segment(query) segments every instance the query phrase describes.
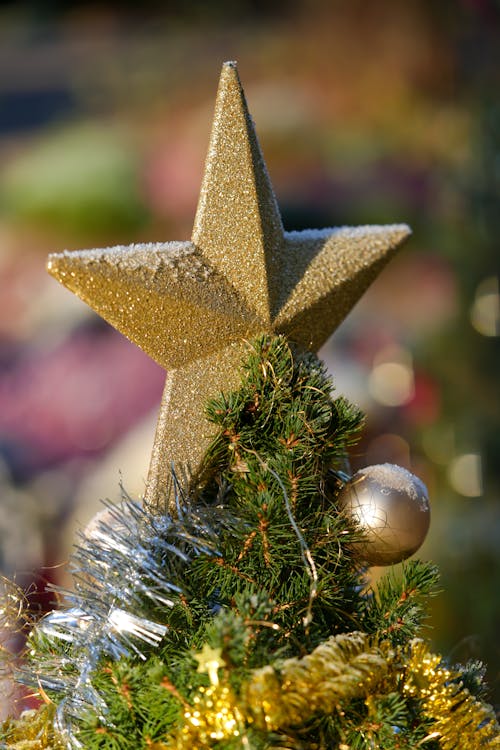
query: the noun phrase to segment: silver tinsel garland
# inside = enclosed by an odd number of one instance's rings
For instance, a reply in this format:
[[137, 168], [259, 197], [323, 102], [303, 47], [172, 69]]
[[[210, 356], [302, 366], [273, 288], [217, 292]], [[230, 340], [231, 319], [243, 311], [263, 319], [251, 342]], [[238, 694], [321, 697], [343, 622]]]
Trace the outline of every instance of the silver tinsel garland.
[[[192, 508], [178, 492], [177, 512], [175, 517], [169, 514], [153, 514], [123, 493], [122, 502], [116, 506], [105, 503], [107, 510], [99, 515], [87, 530], [82, 532], [70, 563], [75, 590], [53, 589], [63, 600], [63, 607], [50, 613], [37, 624], [28, 643], [28, 654], [33, 655], [33, 667], [23, 670], [22, 681], [58, 695], [56, 726], [70, 748], [82, 748], [77, 736], [78, 722], [90, 708], [105, 723], [107, 710], [105, 701], [92, 684], [92, 675], [103, 656], [115, 660], [135, 654], [139, 658], [145, 660], [152, 649], [158, 646], [168, 630], [164, 614], [178, 602], [183, 592], [180, 583], [191, 560], [199, 554], [219, 555], [216, 542], [220, 528], [230, 522], [226, 510], [222, 514], [219, 508]], [[40, 660], [40, 641], [46, 645], [44, 659]]]

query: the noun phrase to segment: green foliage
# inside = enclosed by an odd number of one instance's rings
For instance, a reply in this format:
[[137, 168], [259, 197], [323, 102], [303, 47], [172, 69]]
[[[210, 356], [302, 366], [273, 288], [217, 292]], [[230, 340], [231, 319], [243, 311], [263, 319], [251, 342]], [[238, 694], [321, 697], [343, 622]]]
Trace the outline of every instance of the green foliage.
[[[89, 750], [188, 750], [192, 748], [322, 750], [346, 746], [352, 750], [408, 750], [425, 743], [426, 750], [438, 750], [437, 741], [426, 739], [433, 723], [403, 690], [406, 648], [425, 620], [425, 600], [436, 591], [437, 573], [432, 564], [411, 561], [386, 575], [373, 590], [367, 588], [354, 550], [361, 533], [335, 505], [339, 484], [334, 470], [342, 469], [346, 448], [354, 442], [363, 418], [344, 398], [332, 398], [332, 384], [322, 365], [314, 356], [294, 353], [282, 337], [262, 338], [253, 343], [240, 389], [209, 402], [206, 412], [219, 431], [206, 457], [203, 489], [192, 503], [180, 493], [177, 518], [154, 516], [128, 500], [113, 521], [76, 549], [77, 587], [68, 616], [43, 622], [30, 639], [34, 678], [58, 705], [68, 735]], [[241, 732], [217, 735], [215, 704], [220, 698]], [[481, 672], [474, 664], [463, 672], [463, 680], [480, 692]], [[187, 717], [194, 710], [199, 712], [191, 724]], [[218, 679], [226, 693], [219, 694]]]
[[460, 683], [473, 697], [484, 700], [488, 695], [488, 687], [484, 680], [486, 672], [486, 668], [484, 664], [477, 660], [470, 660], [464, 665], [454, 665], [453, 669], [460, 675]]
[[[347, 446], [353, 443], [361, 426], [362, 414], [343, 398], [331, 399], [332, 383], [319, 359], [309, 354], [295, 356], [282, 337], [257, 340], [246, 365], [241, 389], [209, 403], [207, 414], [220, 430], [207, 456], [205, 473], [212, 478], [212, 493], [225, 486], [224, 505], [238, 519], [236, 524], [222, 533], [219, 542], [220, 558], [215, 562], [204, 557], [197, 558], [193, 566], [209, 598], [216, 590], [220, 603], [233, 605], [235, 593], [265, 594], [273, 604], [268, 618], [279, 630], [263, 629], [254, 644], [253, 665], [267, 663], [270, 640], [294, 654], [298, 640], [306, 648], [319, 642], [329, 633], [355, 627], [359, 574], [348, 544], [356, 539], [356, 531], [336, 512], [333, 501], [331, 469], [341, 466]], [[242, 612], [247, 619], [255, 619], [251, 606]], [[314, 627], [308, 624], [312, 607]], [[205, 496], [210, 497], [210, 485]]]
[[[397, 692], [390, 692], [386, 694], [374, 694], [366, 701], [360, 702], [346, 714], [344, 727], [340, 730], [341, 740], [352, 750], [370, 750], [374, 748], [384, 748], [384, 750], [413, 750], [421, 744], [429, 733], [429, 722], [420, 720], [414, 727], [416, 717], [412, 707], [404, 697]], [[426, 740], [424, 747], [428, 750], [438, 750], [439, 746], [436, 741]]]
[[333, 386], [324, 366], [317, 357], [309, 353], [295, 355], [283, 337], [262, 337], [255, 342], [249, 358], [243, 367], [244, 375], [240, 389], [210, 402], [207, 407], [207, 415], [221, 430], [208, 452], [207, 466], [222, 473], [229, 471], [233, 484], [239, 473], [242, 482], [254, 471], [260, 472], [259, 463], [266, 460], [272, 468], [293, 472], [293, 467], [303, 467], [297, 490], [314, 492], [319, 479], [324, 475], [325, 465], [331, 466], [334, 459], [345, 456], [346, 447], [355, 442], [362, 423], [362, 413], [341, 397], [333, 400], [331, 396]]
[[134, 747], [146, 747], [164, 737], [179, 718], [181, 705], [172, 691], [173, 686], [165, 665], [160, 659], [153, 657], [143, 664], [133, 663], [127, 660], [105, 663], [97, 672], [94, 679], [94, 685], [100, 694], [106, 697], [109, 712], [113, 719], [112, 726], [108, 720], [102, 721], [98, 715], [90, 713], [84, 718], [79, 735], [85, 747], [126, 749]]
[[392, 569], [383, 577], [365, 600], [362, 622], [365, 631], [387, 639], [394, 645], [401, 645], [407, 642], [418, 633], [427, 616], [425, 606], [428, 597], [437, 594], [437, 586], [439, 579], [439, 573], [434, 563], [411, 560], [402, 564], [400, 570]]

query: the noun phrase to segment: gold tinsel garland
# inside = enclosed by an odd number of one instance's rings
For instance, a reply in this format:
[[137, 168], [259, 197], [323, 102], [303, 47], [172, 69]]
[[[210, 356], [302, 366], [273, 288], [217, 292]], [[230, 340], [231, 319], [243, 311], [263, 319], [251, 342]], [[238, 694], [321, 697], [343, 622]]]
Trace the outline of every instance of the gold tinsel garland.
[[291, 658], [281, 662], [278, 670], [270, 665], [254, 671], [244, 693], [244, 700], [252, 715], [252, 719], [258, 727], [271, 730], [300, 725], [314, 716], [331, 714], [340, 703], [356, 698], [368, 696], [373, 689], [384, 680], [390, 669], [391, 653], [371, 646], [367, 634], [357, 632], [332, 637], [318, 647], [310, 654], [302, 658]]
[[54, 728], [54, 705], [45, 705], [38, 709], [24, 711], [19, 719], [7, 719], [0, 725], [2, 741], [6, 743], [2, 747], [12, 748], [12, 750], [64, 750], [64, 745], [57, 735]]
[[482, 748], [495, 749], [500, 747], [500, 730], [492, 707], [475, 699], [460, 682], [460, 674], [444, 667], [440, 656], [431, 653], [425, 643], [420, 640], [415, 640], [411, 643], [409, 658], [406, 662], [403, 693], [420, 701], [422, 713], [434, 722], [432, 736], [438, 738], [441, 750], [478, 750]]
[[[0, 674], [2, 701], [14, 702], [14, 695], [16, 655], [3, 645], [16, 635], [31, 627], [25, 593], [15, 582], [0, 575]], [[63, 750], [63, 746], [58, 740], [53, 724], [55, 709], [54, 705], [44, 705], [39, 708], [24, 711], [18, 719], [10, 717], [0, 722], [0, 746], [20, 750]], [[13, 695], [8, 694], [12, 688]]]
[[[330, 638], [305, 657], [288, 659], [280, 663], [278, 670], [270, 665], [254, 670], [239, 699], [224, 681], [200, 690], [194, 699], [194, 707], [185, 707], [184, 716], [185, 723], [166, 746], [178, 750], [208, 749], [222, 739], [241, 738], [243, 747], [247, 727], [270, 731], [285, 730], [289, 727], [299, 725], [316, 715], [332, 713], [340, 704], [357, 697], [368, 697], [373, 689], [384, 681], [390, 672], [393, 653], [387, 648], [370, 645], [369, 637], [362, 633], [351, 633]], [[218, 666], [224, 666], [221, 658]]]
[[185, 723], [164, 747], [179, 750], [195, 750], [212, 747], [222, 740], [245, 738], [247, 723], [236, 698], [230, 687], [226, 684], [217, 684], [204, 688], [200, 688], [193, 701], [194, 705], [185, 708], [184, 715]]
[[[397, 653], [385, 647], [371, 645], [367, 634], [353, 633], [330, 638], [303, 659], [292, 658], [281, 663], [279, 671], [269, 665], [254, 671], [239, 700], [227, 684], [218, 682], [198, 691], [193, 700], [193, 706], [185, 706], [183, 726], [167, 741], [154, 743], [155, 750], [188, 750], [210, 748], [222, 740], [244, 738], [248, 726], [275, 731], [301, 724], [316, 715], [332, 713], [336, 708], [355, 698], [364, 697], [368, 700], [372, 691], [386, 685], [401, 683], [404, 695], [420, 701], [422, 714], [434, 723], [427, 739], [438, 739], [442, 750], [492, 750], [500, 748], [499, 729], [492, 707], [478, 701], [461, 685], [459, 674], [442, 666], [441, 657], [431, 653], [423, 641], [414, 640], [408, 650]], [[7, 720], [2, 727], [9, 748], [16, 750], [59, 750], [63, 748], [52, 729], [53, 707], [45, 706], [38, 711], [27, 712], [18, 720]]]
[[[424, 742], [437, 739], [441, 750], [500, 750], [500, 731], [492, 708], [473, 697], [460, 681], [460, 674], [444, 667], [440, 656], [431, 653], [424, 641], [414, 640], [407, 648], [393, 649], [385, 642], [377, 643], [366, 634], [356, 632], [332, 637], [302, 658], [292, 658], [254, 670], [238, 697], [229, 685], [228, 674], [219, 649], [204, 648], [197, 656], [200, 671], [208, 673], [211, 684], [196, 691], [190, 703], [184, 705], [183, 724], [167, 738], [151, 744], [151, 750], [208, 750], [224, 740], [241, 741], [241, 747], [247, 746], [248, 732], [253, 728], [261, 731], [285, 732], [292, 727], [300, 726], [314, 717], [342, 711], [352, 699], [363, 698], [369, 705], [374, 694], [382, 695], [397, 690], [418, 702], [420, 715], [432, 722]], [[63, 745], [53, 727], [54, 705], [47, 705], [35, 711], [25, 712], [19, 720], [8, 719], [1, 725], [4, 747], [14, 750], [63, 750]]]
[[405, 696], [419, 700], [422, 717], [433, 721], [432, 727], [425, 740], [437, 739], [441, 750], [497, 750], [500, 746], [500, 730], [492, 708], [474, 698], [460, 682], [460, 675], [442, 666], [441, 657], [431, 653], [423, 641], [415, 640], [405, 649], [392, 650], [386, 642], [377, 644], [364, 633], [351, 633], [330, 638], [302, 659], [292, 658], [281, 662], [277, 668], [270, 665], [254, 671], [238, 699], [225, 681], [199, 691], [195, 697], [193, 707], [186, 707], [184, 715], [185, 723], [164, 747], [179, 750], [207, 750], [223, 739], [239, 738], [243, 741], [248, 727], [271, 731], [285, 731], [291, 727], [302, 725], [314, 716], [330, 714], [355, 698], [363, 698], [369, 703], [374, 692], [387, 693], [399, 688]]

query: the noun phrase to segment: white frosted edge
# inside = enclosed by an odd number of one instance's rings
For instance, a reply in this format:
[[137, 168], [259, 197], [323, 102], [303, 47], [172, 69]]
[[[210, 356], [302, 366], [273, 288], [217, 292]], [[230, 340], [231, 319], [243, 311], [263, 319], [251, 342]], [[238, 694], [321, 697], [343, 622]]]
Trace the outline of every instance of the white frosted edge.
[[403, 467], [385, 462], [384, 464], [372, 465], [359, 470], [354, 476], [354, 478], [368, 477], [380, 485], [408, 495], [412, 500], [417, 500], [426, 507], [428, 503], [428, 492], [426, 486], [422, 480]]
[[74, 250], [70, 251], [66, 250], [61, 253], [55, 253], [48, 257], [56, 257], [61, 255], [73, 257], [80, 257], [89, 260], [101, 258], [105, 254], [111, 256], [125, 256], [133, 252], [138, 253], [163, 252], [175, 255], [180, 255], [195, 250], [195, 245], [189, 241], [173, 241], [169, 242], [135, 243], [128, 245], [119, 245], [110, 247], [82, 250]]
[[411, 229], [407, 224], [401, 223], [402, 224], [382, 225], [367, 225], [352, 227], [347, 226], [335, 227], [331, 227], [320, 229], [307, 229], [296, 231], [285, 232], [285, 237], [288, 239], [308, 240], [323, 239], [336, 235], [341, 235], [345, 237], [360, 237], [368, 235], [384, 235], [397, 233], [406, 235], [411, 234]]

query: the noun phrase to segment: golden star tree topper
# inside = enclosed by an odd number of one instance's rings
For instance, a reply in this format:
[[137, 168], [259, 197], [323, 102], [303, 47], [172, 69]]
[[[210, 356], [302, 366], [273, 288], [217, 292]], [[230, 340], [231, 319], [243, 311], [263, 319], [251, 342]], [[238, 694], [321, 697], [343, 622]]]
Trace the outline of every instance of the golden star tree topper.
[[196, 480], [214, 430], [203, 414], [206, 400], [239, 385], [240, 365], [249, 340], [263, 333], [283, 334], [297, 346], [314, 352], [328, 339], [410, 232], [406, 225], [347, 227], [285, 232], [281, 217], [234, 61], [222, 66], [211, 137], [191, 241], [153, 243], [53, 254], [48, 257], [48, 271], [168, 371], [154, 443], [144, 499], [149, 506], [163, 508], [167, 499], [173, 509], [173, 490], [169, 489], [172, 466]]

